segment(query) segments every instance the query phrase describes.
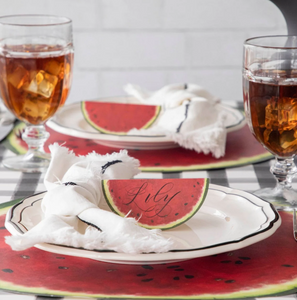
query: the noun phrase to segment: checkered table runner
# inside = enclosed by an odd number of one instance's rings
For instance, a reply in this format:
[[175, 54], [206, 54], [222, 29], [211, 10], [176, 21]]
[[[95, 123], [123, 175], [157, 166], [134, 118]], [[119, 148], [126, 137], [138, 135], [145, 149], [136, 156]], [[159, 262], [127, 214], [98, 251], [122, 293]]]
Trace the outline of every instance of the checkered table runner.
[[[256, 164], [224, 169], [200, 171], [193, 171], [170, 173], [151, 172], [147, 173], [143, 172], [136, 176], [136, 178], [202, 178], [206, 177], [210, 178], [210, 183], [226, 186], [231, 188], [244, 190], [248, 192], [252, 192], [258, 189], [266, 187], [271, 187], [275, 186], [275, 180], [269, 170], [273, 160], [268, 161]], [[14, 199], [18, 199], [46, 190], [43, 183], [44, 173], [35, 173], [31, 174], [8, 170], [1, 166], [0, 167], [0, 203], [4, 203]], [[47, 297], [24, 295], [19, 295], [5, 292], [0, 290], [0, 300], [39, 300], [54, 299], [55, 297]], [[0, 161], [4, 158], [15, 155], [0, 144]], [[260, 298], [258, 299], [266, 300], [271, 299], [280, 300], [297, 299], [297, 294], [294, 295], [270, 298]], [[297, 178], [292, 185], [297, 189]], [[56, 297], [58, 299], [72, 299], [70, 298]]]

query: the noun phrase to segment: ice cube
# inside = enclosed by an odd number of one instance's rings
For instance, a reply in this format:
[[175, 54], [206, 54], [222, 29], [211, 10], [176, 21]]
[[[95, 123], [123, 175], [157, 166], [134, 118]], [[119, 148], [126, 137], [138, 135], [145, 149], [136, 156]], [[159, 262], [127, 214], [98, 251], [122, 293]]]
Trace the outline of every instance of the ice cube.
[[271, 129], [265, 129], [263, 134], [264, 142], [265, 145], [269, 144], [269, 138], [272, 131]]
[[13, 72], [9, 74], [7, 78], [9, 83], [13, 85], [15, 88], [20, 89], [25, 83], [29, 81], [29, 73], [22, 65], [18, 65], [14, 70]]
[[49, 106], [48, 101], [37, 100], [37, 101], [32, 99], [26, 98], [24, 103], [23, 108], [24, 115], [28, 116], [27, 117], [36, 119], [39, 118], [42, 120], [48, 115]]
[[287, 130], [289, 131], [285, 131], [280, 134], [280, 144], [283, 149], [287, 149], [289, 147], [294, 147], [297, 143], [297, 141], [295, 137], [295, 131], [293, 130]]
[[269, 103], [269, 100], [268, 103], [266, 107], [265, 108], [265, 127], [268, 129], [272, 129], [275, 127], [273, 126], [278, 126], [278, 112], [277, 108], [273, 103]]
[[294, 99], [287, 98], [283, 105], [281, 105], [279, 115], [280, 115], [279, 120], [280, 124], [287, 130], [290, 130], [296, 128], [297, 116], [297, 103], [294, 103], [294, 101], [289, 101]]
[[34, 74], [33, 78], [28, 86], [25, 87], [25, 90], [33, 93], [41, 95], [47, 98], [49, 98], [51, 95], [58, 81], [58, 80], [57, 76], [52, 75], [42, 70], [37, 73]]
[[61, 70], [63, 67], [63, 63], [60, 63], [55, 60], [52, 60], [46, 64], [45, 69], [46, 72], [51, 74], [57, 76], [60, 74]]

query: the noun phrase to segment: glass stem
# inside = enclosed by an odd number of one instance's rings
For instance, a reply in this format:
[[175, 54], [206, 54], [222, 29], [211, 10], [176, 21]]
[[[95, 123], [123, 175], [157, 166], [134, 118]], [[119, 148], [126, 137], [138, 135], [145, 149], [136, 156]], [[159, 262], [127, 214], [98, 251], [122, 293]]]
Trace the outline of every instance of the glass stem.
[[44, 125], [27, 125], [25, 130], [22, 135], [22, 139], [27, 143], [28, 147], [28, 153], [32, 153], [41, 154], [45, 153], [44, 149], [44, 145], [46, 141], [49, 137], [50, 135], [45, 129]]
[[279, 188], [291, 188], [292, 186], [292, 180], [295, 175], [297, 172], [297, 168], [294, 162], [294, 158], [280, 158], [276, 157], [275, 163], [270, 169], [271, 172], [274, 176], [276, 178], [277, 182]]

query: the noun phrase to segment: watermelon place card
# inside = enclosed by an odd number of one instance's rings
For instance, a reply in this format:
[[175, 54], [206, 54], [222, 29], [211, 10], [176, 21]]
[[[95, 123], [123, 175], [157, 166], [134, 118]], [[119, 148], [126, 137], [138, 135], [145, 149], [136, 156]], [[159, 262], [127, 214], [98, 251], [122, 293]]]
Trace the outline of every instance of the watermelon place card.
[[123, 103], [88, 101], [82, 101], [81, 106], [82, 112], [85, 119], [91, 126], [100, 132], [107, 134], [126, 135], [131, 129], [146, 129], [152, 126], [157, 119], [161, 111], [161, 106]]
[[123, 217], [131, 217], [136, 219], [139, 225], [152, 229], [169, 229], [177, 226], [185, 222], [193, 216], [199, 209], [205, 200], [208, 190], [209, 182], [209, 178], [198, 178], [196, 179], [143, 179], [121, 180], [106, 180], [102, 181], [102, 186], [104, 195], [107, 202], [112, 211]]

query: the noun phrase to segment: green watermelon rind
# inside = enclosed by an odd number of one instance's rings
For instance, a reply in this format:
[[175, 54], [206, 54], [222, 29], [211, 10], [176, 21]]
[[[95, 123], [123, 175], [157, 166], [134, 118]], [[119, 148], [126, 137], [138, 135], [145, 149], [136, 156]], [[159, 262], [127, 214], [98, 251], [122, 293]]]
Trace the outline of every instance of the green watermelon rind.
[[249, 157], [244, 157], [237, 160], [232, 160], [212, 163], [204, 164], [199, 164], [195, 165], [195, 164], [187, 166], [140, 166], [139, 169], [144, 172], [179, 172], [188, 171], [205, 170], [225, 168], [235, 167], [262, 162], [269, 160], [274, 158], [274, 157], [271, 153], [267, 152], [268, 153], [265, 153]]
[[[92, 293], [86, 293], [82, 292], [78, 293], [65, 290], [58, 290], [36, 287], [28, 287], [16, 284], [8, 281], [0, 280], [0, 289], [4, 291], [16, 293], [15, 292], [31, 295], [50, 296], [61, 296], [68, 297], [72, 296], [77, 297], [102, 298], [115, 299], [136, 299], [173, 299], [177, 300], [188, 299], [195, 299], [199, 300], [206, 299], [212, 300], [217, 299], [237, 299], [276, 296], [286, 296], [295, 293], [297, 289], [297, 278], [293, 279], [293, 280], [282, 283], [266, 285], [261, 288], [246, 290], [223, 294], [207, 294], [186, 296], [182, 295], [157, 296], [151, 295], [138, 296], [126, 294], [127, 295], [119, 295]], [[13, 205], [21, 200], [15, 200], [0, 204], [0, 215], [5, 214], [10, 208]]]
[[27, 149], [20, 144], [17, 137], [15, 133], [17, 131], [22, 131], [25, 127], [26, 126], [25, 123], [21, 122], [20, 123], [19, 122], [5, 139], [3, 142], [3, 145], [8, 149], [14, 153], [19, 154], [25, 154], [27, 151]]
[[[85, 107], [85, 103], [89, 101], [82, 101], [81, 104], [81, 110], [85, 120], [86, 120], [88, 124], [98, 131], [104, 134], [117, 135], [127, 135], [127, 132], [123, 132], [109, 131], [97, 125], [92, 121], [90, 119], [88, 116], [88, 112]], [[152, 125], [156, 120], [160, 114], [161, 110], [161, 106], [157, 106], [156, 104], [156, 111], [154, 116], [144, 125], [139, 129], [146, 129], [152, 126]]]
[[[171, 229], [180, 225], [184, 223], [197, 213], [197, 212], [200, 208], [204, 202], [206, 198], [209, 186], [209, 178], [203, 178], [204, 180], [203, 190], [201, 193], [199, 200], [189, 213], [185, 216], [180, 219], [177, 220], [168, 224], [160, 226], [154, 226], [143, 224], [137, 223], [141, 226], [150, 229], [159, 229], [166, 230]], [[102, 180], [102, 190], [106, 201], [111, 210], [122, 217], [126, 216], [116, 208], [116, 205], [113, 205], [112, 197], [109, 191], [109, 189], [108, 184], [109, 180]]]

